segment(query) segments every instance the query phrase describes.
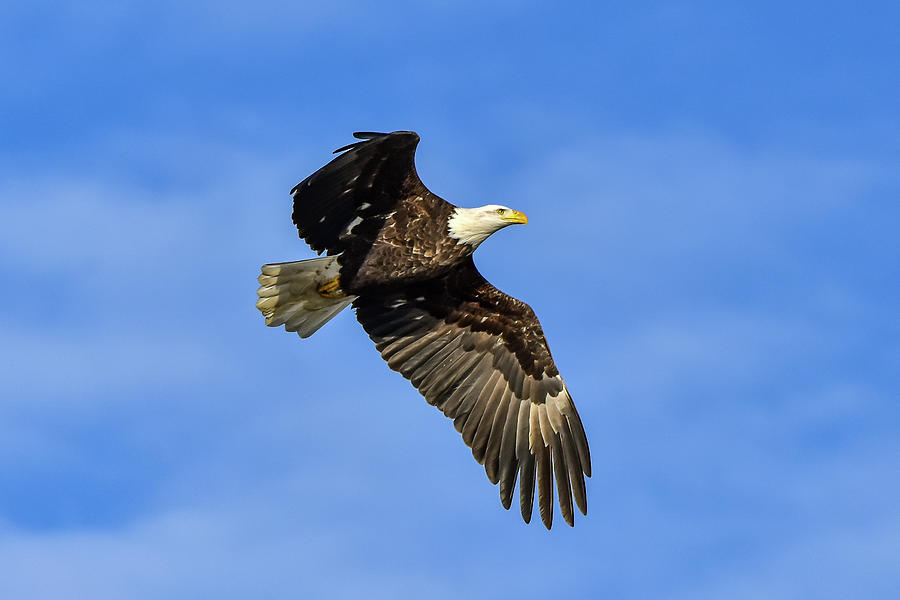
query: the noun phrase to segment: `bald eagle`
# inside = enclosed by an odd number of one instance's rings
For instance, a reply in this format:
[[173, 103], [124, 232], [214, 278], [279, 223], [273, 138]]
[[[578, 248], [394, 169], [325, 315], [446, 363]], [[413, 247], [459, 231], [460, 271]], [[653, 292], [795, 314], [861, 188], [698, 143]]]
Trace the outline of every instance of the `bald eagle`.
[[358, 319], [389, 367], [405, 376], [430, 403], [450, 418], [493, 484], [499, 483], [500, 503], [509, 510], [518, 477], [521, 514], [526, 523], [531, 520], [536, 482], [541, 519], [548, 529], [552, 527], [554, 475], [561, 514], [569, 525], [574, 525], [573, 498], [583, 515], [587, 510], [585, 478], [591, 474], [589, 447], [579, 415], [554, 362], [537, 317], [528, 305], [496, 289], [477, 271], [471, 255], [488, 236], [507, 225], [528, 223], [525, 214], [498, 204], [466, 209], [452, 205], [428, 190], [416, 174], [414, 156], [420, 137], [412, 131], [388, 133], [354, 132], [359, 141], [335, 150], [339, 156], [292, 188], [294, 222], [302, 239], [323, 258], [263, 265], [257, 304], [269, 327], [283, 326], [305, 339], [351, 303]]

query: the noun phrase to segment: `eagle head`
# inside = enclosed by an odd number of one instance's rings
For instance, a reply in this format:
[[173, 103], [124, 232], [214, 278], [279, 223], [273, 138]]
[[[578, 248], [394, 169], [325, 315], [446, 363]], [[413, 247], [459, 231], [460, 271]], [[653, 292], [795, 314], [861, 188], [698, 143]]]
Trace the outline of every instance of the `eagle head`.
[[527, 224], [528, 220], [525, 214], [501, 205], [492, 204], [474, 208], [466, 208], [456, 207], [448, 220], [448, 231], [450, 236], [457, 240], [457, 243], [465, 243], [476, 247], [492, 234], [502, 228], [514, 224]]

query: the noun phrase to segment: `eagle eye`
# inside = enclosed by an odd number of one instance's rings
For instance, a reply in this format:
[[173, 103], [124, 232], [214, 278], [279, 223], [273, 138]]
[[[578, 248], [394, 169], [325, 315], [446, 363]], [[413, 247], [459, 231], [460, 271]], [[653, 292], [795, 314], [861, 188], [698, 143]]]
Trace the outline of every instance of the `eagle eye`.
[[496, 210], [496, 211], [498, 215], [502, 215], [506, 212], [505, 209], [500, 208]]

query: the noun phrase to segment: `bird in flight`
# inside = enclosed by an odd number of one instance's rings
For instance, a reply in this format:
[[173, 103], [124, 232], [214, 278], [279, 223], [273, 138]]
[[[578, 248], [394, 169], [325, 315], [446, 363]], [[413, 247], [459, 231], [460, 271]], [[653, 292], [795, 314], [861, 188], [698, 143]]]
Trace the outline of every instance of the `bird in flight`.
[[591, 474], [590, 452], [583, 426], [567, 388], [553, 360], [538, 319], [529, 306], [492, 286], [476, 269], [471, 255], [495, 231], [510, 225], [528, 223], [525, 214], [498, 204], [462, 209], [430, 192], [418, 177], [413, 160], [420, 137], [412, 131], [390, 133], [356, 132], [353, 136], [360, 140], [334, 151], [339, 156], [292, 188], [293, 220], [301, 236], [322, 258], [262, 265], [257, 305], [269, 327], [280, 326], [306, 339], [347, 306], [355, 308], [357, 318], [390, 368], [404, 375], [426, 400], [449, 417], [493, 485], [499, 483], [500, 503], [509, 510], [518, 479], [521, 514], [526, 523], [531, 521], [536, 487], [542, 523], [552, 528], [555, 480], [560, 511], [567, 524], [574, 525], [573, 501], [584, 515], [587, 511], [585, 477]]

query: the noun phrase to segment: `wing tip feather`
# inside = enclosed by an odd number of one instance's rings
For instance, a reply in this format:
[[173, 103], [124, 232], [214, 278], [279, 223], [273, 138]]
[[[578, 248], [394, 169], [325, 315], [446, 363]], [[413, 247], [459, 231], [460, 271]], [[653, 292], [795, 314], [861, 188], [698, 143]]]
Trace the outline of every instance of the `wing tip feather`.
[[352, 133], [353, 137], [361, 141], [351, 143], [334, 150], [332, 154], [336, 154], [359, 147], [374, 141], [382, 140], [393, 137], [398, 140], [403, 139], [408, 140], [408, 145], [413, 146], [417, 145], [420, 141], [420, 137], [415, 131], [401, 130], [391, 132], [357, 131]]

